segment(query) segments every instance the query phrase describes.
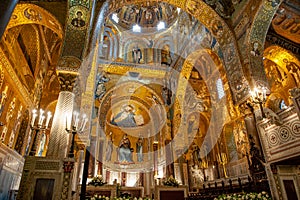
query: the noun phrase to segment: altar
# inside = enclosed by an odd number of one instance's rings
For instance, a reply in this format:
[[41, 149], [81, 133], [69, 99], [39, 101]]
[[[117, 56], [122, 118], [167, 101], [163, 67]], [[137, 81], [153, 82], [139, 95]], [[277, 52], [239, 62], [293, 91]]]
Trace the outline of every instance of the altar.
[[166, 200], [170, 199], [175, 200], [183, 200], [187, 198], [188, 196], [188, 186], [185, 186], [181, 185], [177, 187], [169, 186], [165, 186], [157, 185], [159, 186], [155, 186], [153, 191], [154, 193], [154, 199], [157, 200]]
[[103, 195], [107, 197], [115, 197], [117, 196], [116, 185], [110, 185], [98, 186], [94, 186], [88, 185], [86, 188], [86, 198], [89, 198], [94, 196], [95, 195], [99, 196], [99, 195], [103, 196]]
[[89, 185], [86, 189], [86, 198], [89, 198], [94, 196], [95, 195], [99, 196], [99, 195], [112, 198], [125, 194], [133, 198], [136, 197], [136, 198], [143, 197], [144, 197], [144, 187], [129, 187], [123, 186], [121, 187], [115, 184], [115, 185], [94, 186]]

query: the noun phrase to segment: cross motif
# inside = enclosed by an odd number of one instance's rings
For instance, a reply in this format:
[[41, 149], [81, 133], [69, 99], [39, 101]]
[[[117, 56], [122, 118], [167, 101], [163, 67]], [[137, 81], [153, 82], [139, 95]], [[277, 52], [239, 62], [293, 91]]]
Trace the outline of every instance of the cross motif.
[[284, 129], [285, 130], [281, 130], [280, 132], [282, 139], [287, 139], [289, 135], [288, 131]]
[[273, 133], [270, 138], [271, 143], [274, 144], [275, 144], [277, 140], [275, 135]]
[[274, 144], [276, 142], [276, 138], [275, 135], [273, 135], [271, 136], [271, 140]]
[[299, 134], [300, 132], [300, 125], [299, 124], [295, 124], [292, 128], [293, 131], [297, 134]]

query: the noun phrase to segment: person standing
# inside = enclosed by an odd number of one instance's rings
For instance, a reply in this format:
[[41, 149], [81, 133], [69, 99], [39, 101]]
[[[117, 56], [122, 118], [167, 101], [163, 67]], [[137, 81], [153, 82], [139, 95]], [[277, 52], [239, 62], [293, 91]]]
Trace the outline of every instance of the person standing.
[[139, 137], [137, 142], [136, 145], [137, 159], [138, 162], [142, 162], [143, 160], [143, 138]]
[[106, 152], [105, 162], [106, 161], [111, 161], [111, 159], [113, 148], [113, 141], [112, 132], [110, 132], [109, 135], [109, 139], [107, 143]]

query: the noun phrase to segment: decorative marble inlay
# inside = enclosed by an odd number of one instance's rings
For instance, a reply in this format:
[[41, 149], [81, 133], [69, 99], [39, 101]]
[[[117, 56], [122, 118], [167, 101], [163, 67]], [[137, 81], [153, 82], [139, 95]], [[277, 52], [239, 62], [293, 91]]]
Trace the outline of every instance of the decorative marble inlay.
[[272, 146], [276, 146], [278, 144], [279, 140], [278, 136], [277, 136], [276, 132], [273, 132], [269, 134], [268, 137], [269, 145]]
[[290, 138], [290, 132], [291, 132], [289, 128], [287, 127], [281, 127], [278, 132], [280, 137], [281, 142], [285, 142], [289, 140]]
[[292, 129], [291, 134], [295, 137], [300, 137], [300, 122], [296, 121], [297, 122], [292, 123], [291, 128]]
[[[292, 108], [278, 114], [283, 120], [283, 124], [281, 125], [272, 124], [269, 120], [265, 120], [258, 123], [260, 138], [265, 154], [266, 158], [269, 162], [274, 161], [278, 161], [289, 156], [294, 156], [300, 153], [300, 149], [298, 148], [300, 145], [300, 122], [296, 112], [295, 114], [295, 109]], [[287, 113], [291, 113], [288, 118], [282, 118]]]

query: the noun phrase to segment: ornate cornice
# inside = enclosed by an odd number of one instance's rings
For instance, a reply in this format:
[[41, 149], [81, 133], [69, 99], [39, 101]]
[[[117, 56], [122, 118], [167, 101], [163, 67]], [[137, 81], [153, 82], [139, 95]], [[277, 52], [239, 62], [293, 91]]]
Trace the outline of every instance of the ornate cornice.
[[151, 77], [162, 78], [165, 76], [167, 69], [164, 67], [155, 66], [143, 65], [137, 65], [125, 63], [109, 62], [111, 63], [105, 62], [103, 61], [99, 66], [101, 72], [102, 70], [108, 73], [115, 74], [124, 75], [128, 72], [137, 72], [146, 77]]

